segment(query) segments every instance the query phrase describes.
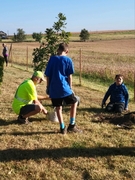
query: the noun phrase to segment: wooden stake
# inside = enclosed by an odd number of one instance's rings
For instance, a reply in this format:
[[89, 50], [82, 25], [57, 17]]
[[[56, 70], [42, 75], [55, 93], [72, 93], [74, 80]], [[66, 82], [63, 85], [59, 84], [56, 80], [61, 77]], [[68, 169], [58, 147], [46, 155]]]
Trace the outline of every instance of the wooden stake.
[[135, 101], [135, 71], [134, 73], [134, 103]]
[[[9, 49], [9, 54], [8, 59], [11, 63], [11, 68], [12, 66], [12, 42]], [[11, 54], [11, 58], [10, 56]]]
[[28, 72], [28, 48], [27, 46], [26, 53], [26, 69]]
[[81, 82], [82, 70], [82, 50], [80, 48], [80, 76], [79, 81], [81, 86]]

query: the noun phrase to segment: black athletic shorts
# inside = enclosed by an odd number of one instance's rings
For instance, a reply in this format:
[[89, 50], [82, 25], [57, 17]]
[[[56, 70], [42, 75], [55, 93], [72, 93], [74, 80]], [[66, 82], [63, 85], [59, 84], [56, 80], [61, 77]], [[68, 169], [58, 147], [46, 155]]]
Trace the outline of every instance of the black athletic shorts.
[[23, 106], [20, 110], [20, 114], [18, 115], [25, 115], [35, 110], [35, 104], [30, 104]]
[[62, 97], [64, 98], [58, 98], [52, 99], [51, 98], [52, 104], [54, 107], [58, 107], [63, 105], [63, 103], [64, 101], [67, 105], [74, 104], [77, 102], [77, 99], [74, 94], [69, 95], [71, 96]]

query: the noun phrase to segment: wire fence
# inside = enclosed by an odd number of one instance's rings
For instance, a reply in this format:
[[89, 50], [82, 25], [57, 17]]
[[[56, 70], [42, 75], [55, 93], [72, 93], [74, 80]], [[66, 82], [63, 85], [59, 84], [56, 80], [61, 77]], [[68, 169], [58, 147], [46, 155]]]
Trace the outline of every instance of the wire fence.
[[[109, 79], [113, 80], [116, 74], [120, 74], [119, 73], [124, 75], [124, 81], [128, 84], [132, 84], [135, 88], [135, 56], [131, 56], [127, 55], [128, 56], [123, 56], [118, 54], [98, 52], [92, 51], [89, 48], [85, 49], [83, 47], [77, 48], [75, 46], [71, 46], [68, 56], [72, 58], [74, 64], [75, 70], [75, 72], [78, 72], [79, 76], [79, 82], [81, 85], [82, 81], [82, 74], [89, 75], [95, 78], [99, 77], [105, 80]], [[8, 43], [7, 46], [9, 50], [9, 61], [10, 65], [24, 70], [31, 71], [34, 67], [32, 54], [34, 49], [35, 48], [39, 47], [39, 43], [34, 43], [34, 44], [30, 42], [28, 43], [24, 42], [26, 43]], [[0, 50], [2, 53], [2, 46], [0, 46]], [[134, 99], [135, 101], [135, 97], [134, 95]]]

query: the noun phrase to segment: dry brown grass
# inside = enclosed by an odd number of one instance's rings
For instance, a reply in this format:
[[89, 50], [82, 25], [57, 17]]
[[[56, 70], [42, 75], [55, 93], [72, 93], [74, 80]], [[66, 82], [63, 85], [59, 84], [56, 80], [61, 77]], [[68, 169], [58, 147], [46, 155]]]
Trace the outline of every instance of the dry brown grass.
[[[0, 87], [0, 143], [0, 180], [8, 180], [6, 179], [14, 180], [58, 180], [69, 180], [73, 179], [82, 180], [115, 180], [131, 180], [135, 179], [135, 162], [135, 140], [134, 125], [130, 126], [131, 128], [127, 129], [107, 120], [112, 114], [106, 114], [101, 108], [101, 101], [105, 92], [108, 87], [106, 85], [98, 84], [95, 82], [90, 82], [85, 79], [82, 79], [82, 86], [79, 86], [79, 79], [77, 76], [73, 76], [73, 88], [76, 94], [81, 97], [81, 102], [77, 112], [77, 125], [82, 128], [83, 132], [82, 134], [68, 134], [64, 136], [58, 133], [59, 129], [59, 124], [50, 122], [42, 113], [29, 119], [33, 122], [28, 125], [19, 125], [15, 122], [17, 117], [12, 110], [11, 105], [16, 88], [24, 79], [30, 77], [32, 73], [32, 67], [27, 72], [25, 67], [19, 66], [21, 69], [9, 66], [4, 68], [4, 76], [2, 85]], [[97, 62], [98, 67], [108, 61], [103, 61], [105, 56], [110, 57], [108, 56], [119, 58], [126, 50], [117, 55], [113, 49], [114, 53], [108, 51], [108, 53], [104, 52], [103, 43], [98, 49], [96, 44], [95, 46], [95, 50], [93, 49], [89, 56], [89, 51], [85, 51], [85, 57], [87, 57], [87, 61], [83, 57], [84, 65], [89, 59], [89, 66], [93, 66]], [[78, 61], [80, 44], [77, 44], [70, 43], [71, 48], [70, 55], [74, 57], [74, 62]], [[69, 122], [69, 107], [64, 107], [63, 112], [66, 126]], [[45, 94], [45, 84], [43, 83], [37, 87], [39, 94]], [[16, 45], [16, 49], [22, 52], [26, 49], [26, 44]], [[45, 105], [49, 112], [52, 109], [50, 101], [43, 101], [44, 107]], [[132, 100], [129, 104], [129, 110], [134, 112], [135, 104]], [[90, 45], [89, 43], [84, 43], [81, 47], [88, 49]], [[129, 58], [133, 56], [133, 50], [128, 50], [131, 54], [124, 55]], [[130, 90], [130, 98], [133, 98], [134, 92]], [[92, 52], [96, 57], [95, 61], [91, 57]], [[122, 47], [126, 49], [126, 42]], [[35, 45], [31, 44], [31, 51]], [[21, 56], [19, 56], [17, 61], [20, 61]], [[131, 61], [131, 65], [134, 65], [132, 58]], [[98, 54], [100, 48], [103, 51]], [[90, 42], [92, 47], [94, 42]], [[127, 66], [127, 70], [132, 67]], [[18, 48], [23, 49], [22, 51]], [[115, 47], [118, 42], [113, 47]]]
[[118, 54], [123, 56], [124, 55], [135, 56], [135, 39], [127, 39], [125, 40], [119, 40], [103, 41], [87, 42], [80, 43], [78, 42], [70, 42], [69, 46], [71, 51], [73, 50], [77, 50], [81, 49], [85, 51], [90, 51], [104, 53], [111, 53], [115, 54], [119, 55]]
[[[124, 56], [128, 55], [129, 56], [135, 56], [135, 39], [121, 39], [119, 40], [112, 40], [104, 41], [86, 42], [70, 42], [69, 45], [69, 55], [72, 55], [72, 52], [76, 52], [76, 55], [78, 55], [81, 48], [82, 50], [82, 54], [84, 51], [84, 54], [90, 52], [113, 54]], [[12, 43], [12, 56], [13, 60], [18, 61], [23, 61], [23, 59], [25, 63], [27, 52], [27, 47], [28, 49], [29, 57], [29, 61], [32, 60], [32, 55], [31, 57], [34, 48], [39, 47], [39, 43], [37, 42], [23, 42], [21, 43]], [[2, 53], [2, 43], [0, 43], [0, 50]], [[10, 48], [11, 43], [7, 43], [7, 46]]]
[[[81, 97], [81, 102], [77, 112], [77, 124], [83, 129], [83, 134], [68, 134], [64, 136], [58, 133], [59, 129], [59, 125], [50, 121], [42, 114], [40, 114], [31, 118], [32, 124], [26, 125], [19, 125], [15, 122], [17, 117], [11, 109], [11, 105], [14, 94], [17, 87], [24, 79], [31, 76], [31, 72], [29, 72], [12, 67], [4, 68], [4, 78], [1, 86], [0, 107], [0, 124], [1, 128], [0, 133], [0, 139], [1, 143], [0, 148], [0, 179], [3, 180], [7, 179], [16, 180], [26, 180], [30, 179], [35, 180], [54, 180], [59, 179], [63, 180], [68, 179], [76, 179], [80, 180], [84, 179], [114, 179], [118, 180], [123, 179], [131, 179], [135, 177], [134, 171], [135, 167], [134, 161], [135, 151], [135, 141], [134, 128], [129, 130], [120, 128], [113, 124], [99, 121], [100, 116], [106, 116], [100, 107], [101, 101], [104, 93], [102, 89], [106, 88], [99, 84], [90, 83], [84, 80], [82, 86], [77, 85], [79, 81], [77, 77], [74, 77], [73, 86], [75, 93]], [[68, 107], [64, 107], [63, 113], [66, 125], [68, 125], [69, 121]], [[42, 84], [37, 87], [39, 93], [44, 94], [45, 92], [45, 84]], [[51, 109], [51, 105], [50, 101], [43, 101], [43, 103], [50, 112]], [[129, 106], [132, 111], [135, 107], [133, 102]]]

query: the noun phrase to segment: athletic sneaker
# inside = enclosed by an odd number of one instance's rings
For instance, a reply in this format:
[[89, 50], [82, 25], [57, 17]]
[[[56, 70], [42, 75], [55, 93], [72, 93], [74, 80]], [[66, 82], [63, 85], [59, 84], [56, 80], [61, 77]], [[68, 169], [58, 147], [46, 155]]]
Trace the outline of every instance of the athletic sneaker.
[[60, 128], [60, 133], [62, 134], [66, 134], [67, 133], [67, 129], [65, 125], [64, 129]]
[[81, 133], [82, 133], [82, 130], [78, 128], [75, 124], [73, 125], [69, 124], [68, 128], [67, 129], [68, 132]]
[[22, 124], [29, 124], [30, 123], [28, 119], [29, 118], [23, 118], [23, 117], [19, 115], [17, 121]]

